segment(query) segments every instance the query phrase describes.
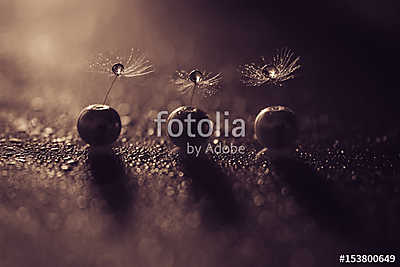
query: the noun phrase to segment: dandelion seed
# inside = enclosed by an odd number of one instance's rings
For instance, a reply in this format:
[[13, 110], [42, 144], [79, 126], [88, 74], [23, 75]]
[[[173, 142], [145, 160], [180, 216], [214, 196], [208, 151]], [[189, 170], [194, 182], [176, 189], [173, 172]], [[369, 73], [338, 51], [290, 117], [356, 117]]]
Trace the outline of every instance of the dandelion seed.
[[216, 94], [220, 88], [222, 79], [222, 74], [220, 73], [215, 74], [203, 71], [202, 73], [198, 70], [194, 70], [189, 73], [183, 70], [179, 70], [181, 71], [177, 71], [171, 81], [177, 88], [178, 92], [182, 94], [185, 94], [191, 91], [192, 93], [191, 99], [190, 103], [192, 104], [194, 95], [198, 92], [202, 94], [203, 97], [208, 97]]
[[109, 94], [115, 82], [118, 77], [134, 78], [135, 77], [144, 76], [154, 72], [154, 68], [151, 62], [144, 55], [144, 54], [132, 48], [129, 55], [125, 57], [123, 56], [115, 56], [115, 54], [111, 52], [106, 54], [100, 53], [96, 56], [92, 63], [89, 64], [89, 72], [103, 73], [108, 75], [114, 78], [106, 94], [103, 104], [105, 104], [107, 100]]
[[295, 57], [294, 53], [288, 48], [282, 48], [284, 49], [277, 50], [277, 53], [273, 57], [271, 62], [267, 62], [262, 56], [261, 63], [252, 63], [239, 67], [239, 70], [242, 76], [241, 80], [244, 85], [251, 86], [260, 86], [264, 84], [272, 84], [282, 86], [282, 83], [290, 79], [295, 78], [294, 72], [302, 66], [298, 63], [301, 57]]
[[150, 60], [146, 58], [144, 54], [139, 51], [132, 48], [128, 56], [116, 56], [114, 52], [104, 53], [99, 53], [89, 65], [89, 71], [92, 72], [108, 74], [110, 76], [118, 76], [130, 78], [134, 77], [143, 76], [154, 72], [154, 68]]

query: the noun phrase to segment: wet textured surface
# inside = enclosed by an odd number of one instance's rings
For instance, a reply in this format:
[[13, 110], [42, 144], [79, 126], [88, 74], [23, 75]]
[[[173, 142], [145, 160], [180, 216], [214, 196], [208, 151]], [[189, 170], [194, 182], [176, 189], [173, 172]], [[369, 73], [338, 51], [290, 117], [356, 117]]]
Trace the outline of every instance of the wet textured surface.
[[245, 155], [210, 154], [197, 158], [186, 157], [166, 139], [154, 137], [154, 124], [150, 118], [135, 126], [124, 126], [124, 132], [112, 149], [92, 149], [81, 141], [77, 134], [73, 117], [62, 117], [53, 125], [42, 122], [39, 118], [45, 114], [40, 111], [33, 114], [19, 114], [2, 109], [1, 114], [0, 158], [1, 174], [1, 240], [8, 243], [2, 253], [2, 266], [18, 266], [28, 259], [38, 265], [56, 261], [61, 266], [85, 265], [92, 266], [125, 266], [135, 262], [139, 266], [180, 266], [188, 264], [192, 266], [251, 266], [256, 263], [271, 266], [317, 266], [328, 261], [336, 262], [338, 253], [346, 250], [392, 252], [398, 237], [392, 234], [399, 222], [398, 211], [400, 200], [398, 131], [389, 132], [383, 136], [362, 136], [340, 140], [327, 138], [314, 143], [308, 139], [310, 129], [303, 129], [298, 146], [291, 158], [277, 158], [270, 162], [267, 157], [255, 157], [259, 147], [254, 139], [210, 138], [211, 145], [225, 144], [246, 145]]

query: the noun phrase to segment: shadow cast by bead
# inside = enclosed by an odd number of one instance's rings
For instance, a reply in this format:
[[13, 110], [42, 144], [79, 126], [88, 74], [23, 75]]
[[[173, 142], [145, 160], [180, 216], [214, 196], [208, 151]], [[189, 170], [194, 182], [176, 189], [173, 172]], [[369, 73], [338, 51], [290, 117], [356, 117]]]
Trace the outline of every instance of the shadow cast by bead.
[[92, 175], [94, 179], [93, 185], [100, 193], [102, 198], [107, 204], [108, 210], [114, 217], [116, 222], [124, 226], [129, 220], [132, 215], [132, 210], [135, 202], [135, 198], [138, 185], [129, 183], [132, 178], [127, 175], [121, 159], [111, 148], [90, 148], [88, 156], [88, 164]]
[[234, 195], [232, 189], [232, 180], [227, 177], [216, 164], [208, 159], [203, 153], [199, 157], [189, 156], [183, 156], [182, 160], [184, 172], [190, 177], [192, 178], [192, 192], [195, 202], [201, 202], [202, 216], [206, 226], [213, 229], [225, 226], [239, 226], [243, 219], [243, 210]]

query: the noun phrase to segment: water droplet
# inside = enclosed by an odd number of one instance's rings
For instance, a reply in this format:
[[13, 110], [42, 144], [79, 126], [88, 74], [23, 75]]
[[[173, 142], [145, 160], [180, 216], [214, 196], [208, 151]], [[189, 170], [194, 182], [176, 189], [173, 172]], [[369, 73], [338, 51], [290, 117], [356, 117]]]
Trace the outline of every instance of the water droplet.
[[112, 68], [112, 72], [117, 76], [121, 75], [124, 70], [124, 65], [120, 63], [117, 63], [113, 65]]
[[17, 138], [11, 138], [10, 137], [9, 142], [14, 143], [20, 143], [23, 141], [21, 139]]
[[52, 128], [48, 127], [46, 127], [43, 132], [43, 136], [47, 137], [53, 134], [54, 132], [54, 130]]
[[268, 77], [271, 79], [273, 79], [277, 78], [278, 71], [276, 67], [272, 65], [266, 65], [263, 69], [263, 73]]
[[192, 82], [196, 84], [200, 82], [202, 80], [203, 76], [203, 75], [200, 71], [196, 70], [193, 70], [191, 73], [190, 71], [189, 78]]
[[147, 135], [150, 136], [154, 135], [154, 129], [153, 128], [149, 128], [147, 131]]
[[65, 171], [69, 171], [70, 170], [70, 166], [66, 164], [62, 164], [60, 168], [61, 168], [61, 170]]

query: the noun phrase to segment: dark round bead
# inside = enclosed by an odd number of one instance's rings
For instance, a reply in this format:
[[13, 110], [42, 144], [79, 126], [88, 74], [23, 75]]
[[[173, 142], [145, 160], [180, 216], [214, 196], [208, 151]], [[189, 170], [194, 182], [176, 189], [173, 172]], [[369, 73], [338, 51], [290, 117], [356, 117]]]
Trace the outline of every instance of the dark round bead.
[[[181, 148], [186, 148], [187, 144], [199, 146], [205, 143], [209, 138], [201, 135], [201, 134], [206, 135], [211, 129], [208, 123], [203, 122], [200, 127], [201, 133], [198, 130], [198, 125], [201, 120], [210, 120], [206, 113], [199, 109], [188, 106], [181, 106], [173, 111], [168, 117], [167, 121], [167, 125], [171, 124], [171, 130], [173, 134], [179, 133], [179, 127], [182, 127], [182, 134], [176, 137], [170, 134], [169, 130], [167, 130], [169, 137], [173, 143], [177, 146]], [[183, 121], [188, 118], [190, 113], [190, 118], [194, 120], [194, 121], [190, 123], [190, 133], [187, 121]], [[171, 120], [177, 120], [181, 122], [180, 125], [176, 121], [175, 123]], [[189, 136], [189, 132], [192, 136]]]
[[191, 71], [189, 75], [189, 79], [194, 83], [196, 84], [200, 82], [203, 76], [203, 75], [200, 71], [196, 70], [192, 70], [194, 71]]
[[283, 149], [292, 146], [295, 142], [297, 136], [298, 130], [296, 117], [293, 111], [286, 107], [282, 106], [271, 106], [273, 107], [268, 107], [260, 111], [255, 120], [255, 131], [256, 137], [259, 143], [266, 147], [270, 149]]
[[116, 110], [106, 105], [99, 104], [95, 104], [87, 107], [82, 110], [80, 114], [78, 119], [77, 126], [78, 132], [81, 138], [87, 143], [93, 146], [100, 146], [109, 145], [113, 143], [119, 136], [121, 131], [121, 122], [120, 117]]

